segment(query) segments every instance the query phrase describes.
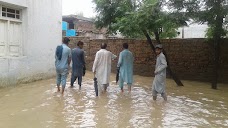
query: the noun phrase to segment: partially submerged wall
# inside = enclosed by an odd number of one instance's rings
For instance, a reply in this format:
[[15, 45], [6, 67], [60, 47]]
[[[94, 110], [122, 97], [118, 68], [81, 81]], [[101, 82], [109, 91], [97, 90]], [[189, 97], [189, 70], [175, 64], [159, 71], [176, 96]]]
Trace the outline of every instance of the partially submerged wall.
[[[166, 39], [161, 41], [166, 51], [169, 58], [171, 69], [178, 75], [180, 79], [203, 81], [211, 82], [213, 76], [213, 49], [211, 43], [207, 43], [205, 39]], [[153, 76], [154, 68], [156, 59], [155, 55], [152, 51], [146, 40], [124, 39], [119, 39], [97, 40], [89, 40], [89, 38], [85, 38], [81, 37], [80, 38], [75, 37], [71, 38], [71, 43], [70, 47], [75, 47], [77, 42], [81, 40], [85, 42], [84, 48], [86, 52], [87, 69], [91, 70], [94, 58], [96, 53], [100, 48], [100, 43], [104, 42], [108, 44], [108, 50], [117, 55], [121, 52], [122, 48], [122, 44], [125, 42], [129, 43], [129, 49], [134, 55], [135, 60], [134, 63], [134, 74], [145, 76]], [[221, 44], [221, 68], [219, 72], [219, 82], [228, 82], [228, 40], [224, 40]], [[115, 72], [117, 60], [112, 62], [112, 71]]]

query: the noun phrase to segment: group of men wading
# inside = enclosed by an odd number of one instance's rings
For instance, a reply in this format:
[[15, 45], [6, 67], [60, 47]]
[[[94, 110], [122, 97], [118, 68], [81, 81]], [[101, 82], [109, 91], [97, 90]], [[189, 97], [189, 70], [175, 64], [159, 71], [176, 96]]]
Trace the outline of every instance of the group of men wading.
[[[77, 78], [78, 80], [79, 89], [81, 89], [82, 83], [82, 78], [85, 74], [86, 67], [85, 66], [85, 57], [83, 47], [84, 43], [80, 40], [77, 44], [77, 47], [71, 50], [68, 46], [70, 41], [69, 38], [65, 37], [62, 42], [62, 45], [57, 46], [55, 54], [55, 58], [56, 74], [57, 72], [56, 78], [57, 88], [60, 92], [60, 83], [62, 86], [62, 95], [66, 86], [67, 76], [69, 71], [71, 60], [72, 62], [72, 70], [70, 86], [73, 87], [75, 82]], [[102, 42], [101, 49], [96, 53], [95, 58], [93, 65], [92, 71], [93, 71], [95, 77], [97, 78], [99, 95], [106, 92], [109, 85], [111, 70], [111, 61], [118, 57], [106, 49], [108, 44]], [[128, 43], [123, 43], [123, 50], [124, 51], [120, 52], [117, 66], [119, 79], [119, 86], [122, 92], [124, 91], [123, 87], [125, 82], [128, 86], [128, 91], [131, 92], [131, 88], [133, 81], [133, 62], [134, 60], [133, 55], [128, 49]], [[153, 99], [156, 100], [157, 94], [161, 94], [161, 96], [165, 99], [163, 100], [167, 100], [166, 91], [165, 93], [166, 70], [167, 64], [166, 59], [162, 51], [162, 45], [156, 45], [155, 50], [157, 56], [156, 61], [155, 72], [154, 70], [155, 77], [152, 86], [152, 91]]]

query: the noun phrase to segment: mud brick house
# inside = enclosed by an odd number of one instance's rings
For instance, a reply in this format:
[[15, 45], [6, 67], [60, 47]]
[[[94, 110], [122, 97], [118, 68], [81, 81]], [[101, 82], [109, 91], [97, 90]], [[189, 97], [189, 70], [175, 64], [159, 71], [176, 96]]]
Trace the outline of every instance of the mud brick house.
[[67, 15], [62, 17], [62, 20], [68, 23], [68, 29], [75, 29], [77, 34], [77, 36], [90, 37], [92, 39], [105, 39], [107, 35], [106, 34], [106, 29], [97, 29], [94, 23], [94, 20], [89, 18], [84, 17], [76, 15]]

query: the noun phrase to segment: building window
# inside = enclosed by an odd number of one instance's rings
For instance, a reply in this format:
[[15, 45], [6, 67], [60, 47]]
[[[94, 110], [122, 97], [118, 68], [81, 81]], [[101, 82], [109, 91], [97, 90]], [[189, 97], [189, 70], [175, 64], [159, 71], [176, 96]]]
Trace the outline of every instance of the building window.
[[20, 19], [20, 10], [12, 9], [13, 8], [2, 7], [2, 17], [12, 18], [16, 19]]
[[74, 23], [73, 22], [69, 22], [69, 29], [74, 29]]
[[10, 8], [0, 5], [0, 34], [0, 57], [17, 57], [22, 56], [22, 36], [23, 38], [22, 32], [23, 34], [22, 30], [21, 11], [17, 9]]

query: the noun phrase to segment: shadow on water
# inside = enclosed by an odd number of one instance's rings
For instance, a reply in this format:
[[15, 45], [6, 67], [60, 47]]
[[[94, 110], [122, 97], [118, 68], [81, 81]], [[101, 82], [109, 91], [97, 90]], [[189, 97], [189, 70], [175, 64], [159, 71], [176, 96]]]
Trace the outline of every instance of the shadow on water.
[[[83, 81], [83, 85], [81, 90], [79, 90], [77, 85], [73, 88], [69, 88], [69, 84], [68, 82], [64, 96], [56, 92], [55, 79], [45, 80], [11, 88], [4, 88], [0, 89], [0, 128], [15, 128], [39, 128], [43, 127], [52, 128], [61, 128], [65, 127], [70, 128], [86, 127], [111, 128], [117, 128], [121, 127], [128, 128], [153, 128], [178, 128], [189, 127], [193, 128], [204, 127], [228, 127], [228, 100], [228, 86], [222, 85], [220, 90], [213, 90], [209, 88], [209, 84], [189, 81], [184, 81], [185, 87], [176, 87], [174, 82], [168, 79], [167, 82], [168, 102], [164, 102], [162, 98], [159, 96], [157, 101], [153, 101], [151, 94], [151, 85], [153, 78], [151, 77], [147, 77], [135, 76], [135, 83], [131, 93], [128, 93], [126, 86], [125, 88], [125, 92], [121, 93], [117, 85], [112, 81], [107, 93], [95, 98], [92, 75], [91, 73], [87, 73], [87, 74]], [[114, 80], [114, 76], [112, 73], [112, 80]]]

